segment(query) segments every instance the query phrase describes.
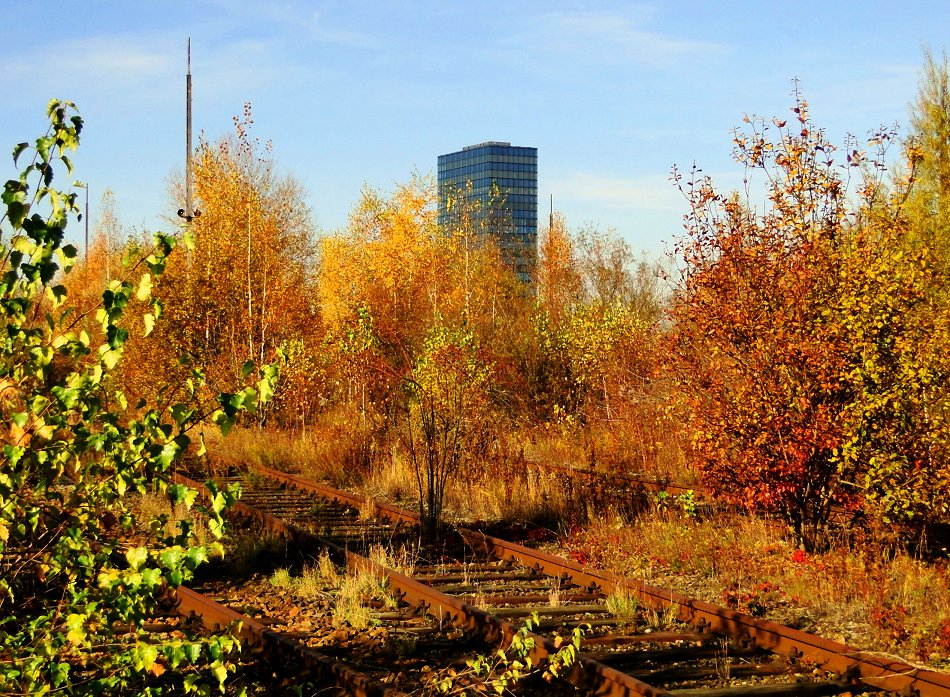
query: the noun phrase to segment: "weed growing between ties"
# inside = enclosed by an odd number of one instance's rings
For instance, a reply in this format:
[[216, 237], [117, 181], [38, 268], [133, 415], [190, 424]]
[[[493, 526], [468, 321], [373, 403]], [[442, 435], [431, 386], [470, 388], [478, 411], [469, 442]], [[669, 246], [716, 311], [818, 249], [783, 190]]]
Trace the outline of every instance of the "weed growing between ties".
[[540, 661], [531, 657], [536, 645], [531, 633], [540, 621], [536, 613], [524, 622], [507, 647], [501, 648], [489, 655], [478, 655], [461, 666], [434, 671], [427, 666], [423, 668], [425, 684], [424, 695], [491, 694], [513, 696], [517, 694], [517, 688], [527, 680], [541, 680], [549, 682], [566, 674], [577, 661], [581, 643], [589, 625], [574, 628], [570, 637], [555, 636], [554, 643], [558, 649], [556, 653]]
[[[304, 599], [329, 598], [333, 603], [333, 624], [339, 627], [349, 627], [353, 629], [364, 629], [379, 623], [373, 617], [374, 608], [396, 609], [399, 600], [388, 590], [387, 580], [367, 570], [345, 572], [334, 563], [325, 551], [317, 559], [315, 564], [305, 566], [299, 575], [295, 576], [286, 568], [280, 568], [274, 571], [269, 579], [270, 585], [291, 592], [296, 598]], [[378, 560], [387, 558], [384, 550], [371, 553]]]
[[628, 627], [635, 626], [640, 616], [640, 605], [637, 597], [624, 590], [620, 590], [608, 596], [606, 600], [606, 607], [616, 618], [620, 627]]

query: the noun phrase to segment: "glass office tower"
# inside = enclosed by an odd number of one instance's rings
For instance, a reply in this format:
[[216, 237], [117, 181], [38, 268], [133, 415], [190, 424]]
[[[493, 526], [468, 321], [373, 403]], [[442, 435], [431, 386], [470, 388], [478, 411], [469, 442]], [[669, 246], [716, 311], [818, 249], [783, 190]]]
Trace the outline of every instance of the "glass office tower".
[[[459, 151], [439, 156], [437, 174], [440, 203], [439, 224], [447, 229], [460, 223], [460, 215], [468, 214], [476, 230], [496, 237], [506, 262], [517, 272], [522, 281], [529, 283], [533, 281], [537, 256], [537, 148], [513, 146], [509, 143], [493, 141], [466, 147]], [[449, 200], [455, 200], [457, 205], [448, 206]]]

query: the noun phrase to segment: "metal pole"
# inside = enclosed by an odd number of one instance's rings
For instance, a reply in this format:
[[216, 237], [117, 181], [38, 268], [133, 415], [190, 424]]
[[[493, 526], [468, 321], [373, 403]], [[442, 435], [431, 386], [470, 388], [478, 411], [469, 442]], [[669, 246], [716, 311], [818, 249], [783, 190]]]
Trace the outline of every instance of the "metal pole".
[[87, 182], [84, 188], [85, 188], [86, 195], [85, 200], [85, 261], [88, 266], [89, 258], [89, 186]]
[[190, 60], [191, 56], [190, 45], [190, 37], [188, 38], [187, 57], [186, 92], [186, 201], [185, 218], [190, 221], [193, 216], [192, 159], [192, 80], [190, 68]]
[[191, 45], [189, 36], [187, 46], [186, 96], [186, 133], [185, 182], [185, 207], [178, 210], [178, 215], [189, 223], [196, 217], [200, 216], [200, 212], [193, 209], [193, 191], [192, 142], [192, 112], [191, 108], [192, 94], [192, 86], [190, 66], [191, 58]]

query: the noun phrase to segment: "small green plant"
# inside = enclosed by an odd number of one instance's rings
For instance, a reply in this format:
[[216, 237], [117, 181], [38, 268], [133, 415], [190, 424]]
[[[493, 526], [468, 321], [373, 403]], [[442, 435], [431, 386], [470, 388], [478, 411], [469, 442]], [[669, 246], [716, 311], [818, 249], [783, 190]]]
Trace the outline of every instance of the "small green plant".
[[[334, 583], [336, 587], [336, 602], [333, 613], [334, 623], [338, 625], [348, 625], [357, 629], [362, 629], [377, 623], [372, 617], [367, 603], [375, 601], [390, 609], [398, 607], [399, 601], [388, 588], [388, 580], [367, 569], [350, 570], [347, 575], [340, 574], [327, 555], [321, 555], [318, 560], [317, 573], [321, 579]], [[381, 554], [385, 556], [385, 550], [373, 548], [376, 559]]]
[[635, 625], [640, 615], [640, 606], [638, 598], [626, 589], [622, 588], [609, 595], [606, 600], [606, 607], [616, 617], [619, 627]]
[[328, 552], [324, 551], [317, 557], [317, 574], [330, 585], [335, 587], [339, 585], [341, 576], [337, 566], [330, 557]]
[[308, 598], [327, 597], [330, 591], [339, 590], [344, 586], [345, 578], [339, 571], [325, 551], [318, 558], [316, 564], [305, 566], [299, 576], [293, 576], [288, 568], [280, 568], [274, 571], [268, 580], [272, 586], [292, 592], [298, 598]]
[[672, 628], [679, 620], [679, 607], [671, 599], [670, 603], [666, 608], [664, 612], [663, 619], [664, 623], [667, 628]]
[[659, 491], [652, 494], [650, 498], [656, 511], [660, 513], [667, 512], [678, 512], [687, 518], [695, 520], [698, 516], [695, 494], [693, 490], [689, 490], [681, 494], [673, 495], [666, 491]]
[[464, 669], [450, 668], [435, 672], [430, 671], [426, 691], [430, 694], [458, 697], [472, 697], [480, 695], [515, 695], [514, 689], [528, 677], [538, 676], [547, 681], [561, 677], [577, 662], [581, 643], [589, 625], [584, 625], [574, 628], [569, 638], [555, 636], [554, 643], [557, 649], [556, 653], [537, 663], [531, 656], [536, 644], [532, 631], [539, 623], [538, 613], [534, 613], [518, 630], [507, 648], [499, 648], [494, 654], [486, 655], [479, 654], [475, 658], [467, 660]]
[[367, 594], [366, 584], [363, 576], [346, 576], [342, 581], [337, 591], [336, 602], [333, 613], [334, 625], [348, 625], [355, 629], [364, 629], [374, 624], [366, 604]]
[[697, 507], [697, 502], [695, 497], [695, 493], [693, 490], [689, 490], [681, 494], [680, 494], [675, 497], [677, 504], [687, 518], [694, 519], [698, 518]]
[[285, 590], [289, 590], [293, 588], [294, 584], [294, 580], [287, 568], [281, 568], [274, 571], [269, 579], [270, 584], [278, 588]]

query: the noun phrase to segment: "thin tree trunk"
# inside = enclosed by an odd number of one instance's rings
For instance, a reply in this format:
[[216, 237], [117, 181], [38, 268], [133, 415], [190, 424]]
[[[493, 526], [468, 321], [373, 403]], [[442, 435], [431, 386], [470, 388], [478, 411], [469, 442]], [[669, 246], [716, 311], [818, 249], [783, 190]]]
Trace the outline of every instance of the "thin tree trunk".
[[247, 296], [248, 328], [248, 359], [254, 361], [253, 334], [252, 294], [251, 275], [251, 261], [252, 251], [251, 228], [251, 212], [250, 205], [248, 205], [247, 212]]

